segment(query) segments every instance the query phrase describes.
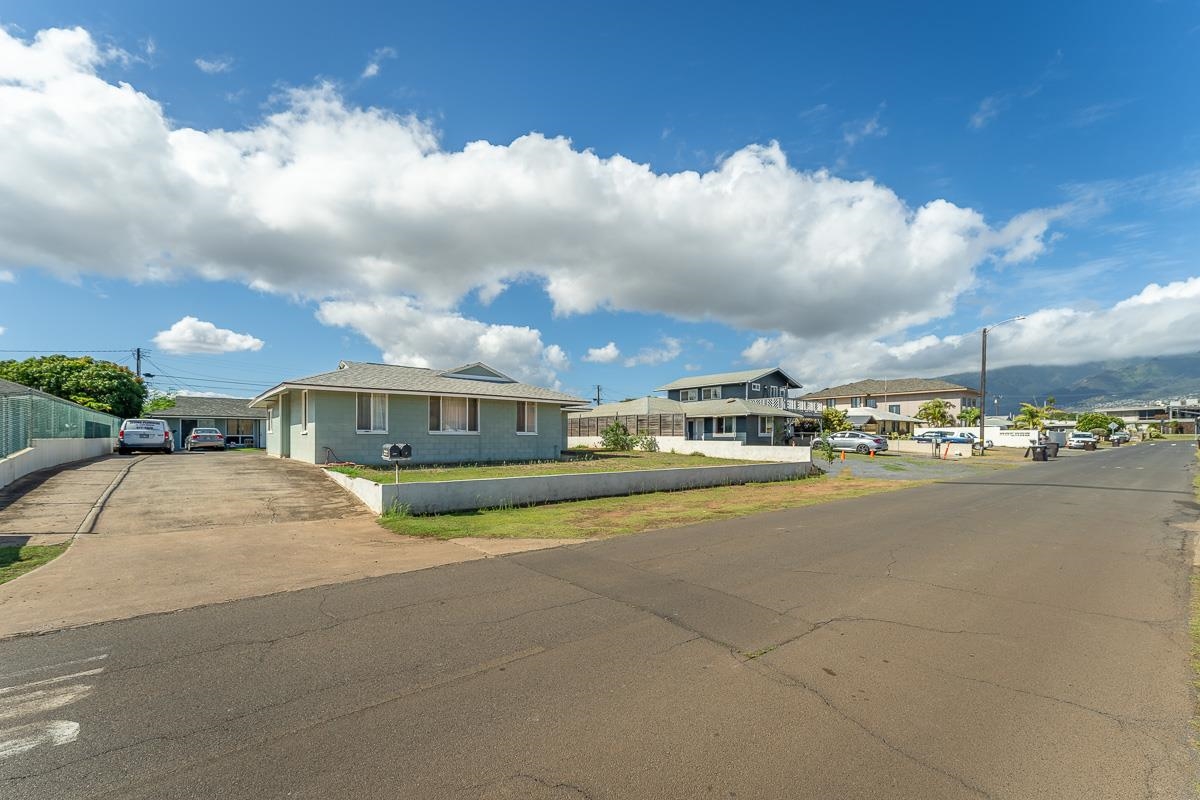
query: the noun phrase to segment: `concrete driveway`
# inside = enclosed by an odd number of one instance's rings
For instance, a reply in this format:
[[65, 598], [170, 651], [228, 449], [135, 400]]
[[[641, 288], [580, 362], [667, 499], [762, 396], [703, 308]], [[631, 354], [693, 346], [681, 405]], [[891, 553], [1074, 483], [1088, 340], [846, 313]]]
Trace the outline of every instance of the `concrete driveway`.
[[[231, 451], [107, 457], [28, 477], [0, 494], [0, 544], [47, 544], [74, 539], [69, 551], [50, 564], [0, 587], [0, 637], [124, 618], [412, 570], [483, 557], [491, 554], [465, 543], [402, 538], [377, 526], [372, 513], [311, 465], [268, 457], [260, 453]], [[526, 549], [518, 542], [509, 549]]]

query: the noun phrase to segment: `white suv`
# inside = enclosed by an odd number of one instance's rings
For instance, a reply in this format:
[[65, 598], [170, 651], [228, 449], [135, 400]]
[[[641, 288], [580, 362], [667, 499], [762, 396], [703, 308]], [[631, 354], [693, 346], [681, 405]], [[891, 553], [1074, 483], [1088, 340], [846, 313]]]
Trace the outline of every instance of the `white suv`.
[[1085, 449], [1089, 444], [1095, 446], [1098, 442], [1097, 438], [1089, 432], [1083, 432], [1077, 431], [1070, 434], [1067, 441], [1067, 447], [1070, 449]]
[[172, 432], [165, 421], [156, 419], [127, 419], [122, 424], [118, 433], [118, 452], [122, 455], [126, 455], [133, 451], [148, 450], [169, 453], [173, 452], [173, 443]]

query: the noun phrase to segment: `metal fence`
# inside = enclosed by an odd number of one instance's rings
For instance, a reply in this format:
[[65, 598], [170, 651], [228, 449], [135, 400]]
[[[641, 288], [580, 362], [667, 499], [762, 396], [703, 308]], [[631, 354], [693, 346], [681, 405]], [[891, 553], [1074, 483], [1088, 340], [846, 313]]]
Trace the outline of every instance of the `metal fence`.
[[35, 390], [28, 390], [21, 393], [0, 393], [0, 459], [29, 447], [34, 439], [47, 439], [78, 438], [82, 439], [109, 438], [115, 436], [120, 424], [120, 418], [90, 409]]

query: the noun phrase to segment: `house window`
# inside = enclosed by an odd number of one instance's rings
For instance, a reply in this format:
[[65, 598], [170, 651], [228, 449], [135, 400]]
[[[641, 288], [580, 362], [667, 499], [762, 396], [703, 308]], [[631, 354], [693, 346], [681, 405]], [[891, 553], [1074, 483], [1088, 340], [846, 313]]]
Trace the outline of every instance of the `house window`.
[[758, 418], [759, 424], [758, 429], [759, 436], [771, 436], [773, 433], [773, 418], [769, 417], [761, 416]]
[[754, 391], [761, 391], [761, 384], [759, 383], [752, 383], [751, 386], [751, 390]]
[[770, 395], [772, 397], [777, 397], [781, 395], [781, 388], [773, 385], [769, 387]]
[[889, 412], [897, 415], [901, 414], [900, 408], [901, 408], [899, 404], [892, 404], [887, 407]]
[[721, 399], [721, 387], [706, 387], [701, 390], [701, 399], [706, 400]]
[[537, 434], [537, 404], [533, 402], [519, 402], [516, 404], [517, 416], [516, 432], [519, 434]]
[[718, 417], [714, 419], [714, 435], [733, 435], [735, 431], [734, 417]]
[[308, 431], [309, 413], [309, 405], [308, 390], [301, 390], [301, 433], [305, 435]]
[[269, 434], [273, 433], [274, 429], [273, 423], [275, 408], [269, 407], [267, 411], [266, 424], [266, 432]]
[[479, 432], [479, 424], [478, 399], [474, 398], [440, 397], [434, 396], [429, 399], [429, 431], [433, 433], [448, 433], [463, 434]]
[[877, 403], [877, 399], [873, 398], [867, 398], [866, 405], [871, 408], [876, 408], [878, 407]]
[[698, 400], [698, 389], [687, 389], [681, 391], [680, 398], [681, 401], [694, 401]]
[[827, 398], [824, 405], [828, 408], [836, 408], [836, 398]]
[[386, 433], [388, 428], [387, 410], [387, 395], [378, 393], [356, 393], [356, 429], [358, 433]]
[[856, 396], [851, 398], [851, 403], [850, 401], [851, 408], [861, 408], [862, 398]]

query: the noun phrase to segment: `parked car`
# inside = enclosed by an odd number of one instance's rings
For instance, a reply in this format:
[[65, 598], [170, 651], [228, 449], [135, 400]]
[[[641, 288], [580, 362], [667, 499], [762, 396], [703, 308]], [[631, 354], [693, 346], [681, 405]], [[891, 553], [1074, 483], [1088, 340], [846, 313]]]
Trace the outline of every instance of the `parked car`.
[[1097, 438], [1089, 432], [1076, 431], [1069, 434], [1067, 441], [1067, 447], [1070, 449], [1084, 449], [1089, 445], [1095, 446], [1098, 442]]
[[207, 449], [224, 450], [226, 445], [224, 436], [217, 428], [195, 428], [189, 435], [184, 444], [184, 449], [188, 451]]
[[1122, 444], [1130, 442], [1130, 434], [1124, 430], [1118, 430], [1109, 437], [1111, 442]]
[[926, 431], [914, 437], [913, 441], [925, 443], [938, 442], [946, 441], [949, 437], [954, 435], [952, 431], [942, 430], [933, 430], [931, 431]]
[[862, 454], [888, 450], [887, 440], [881, 436], [855, 431], [841, 431], [828, 434], [813, 441], [813, 447], [822, 447], [824, 439], [828, 439], [835, 450], [843, 450], [852, 451]]
[[165, 421], [156, 419], [127, 419], [122, 424], [118, 432], [118, 452], [123, 455], [136, 451], [156, 451], [166, 453], [173, 453], [173, 443], [172, 432]]

